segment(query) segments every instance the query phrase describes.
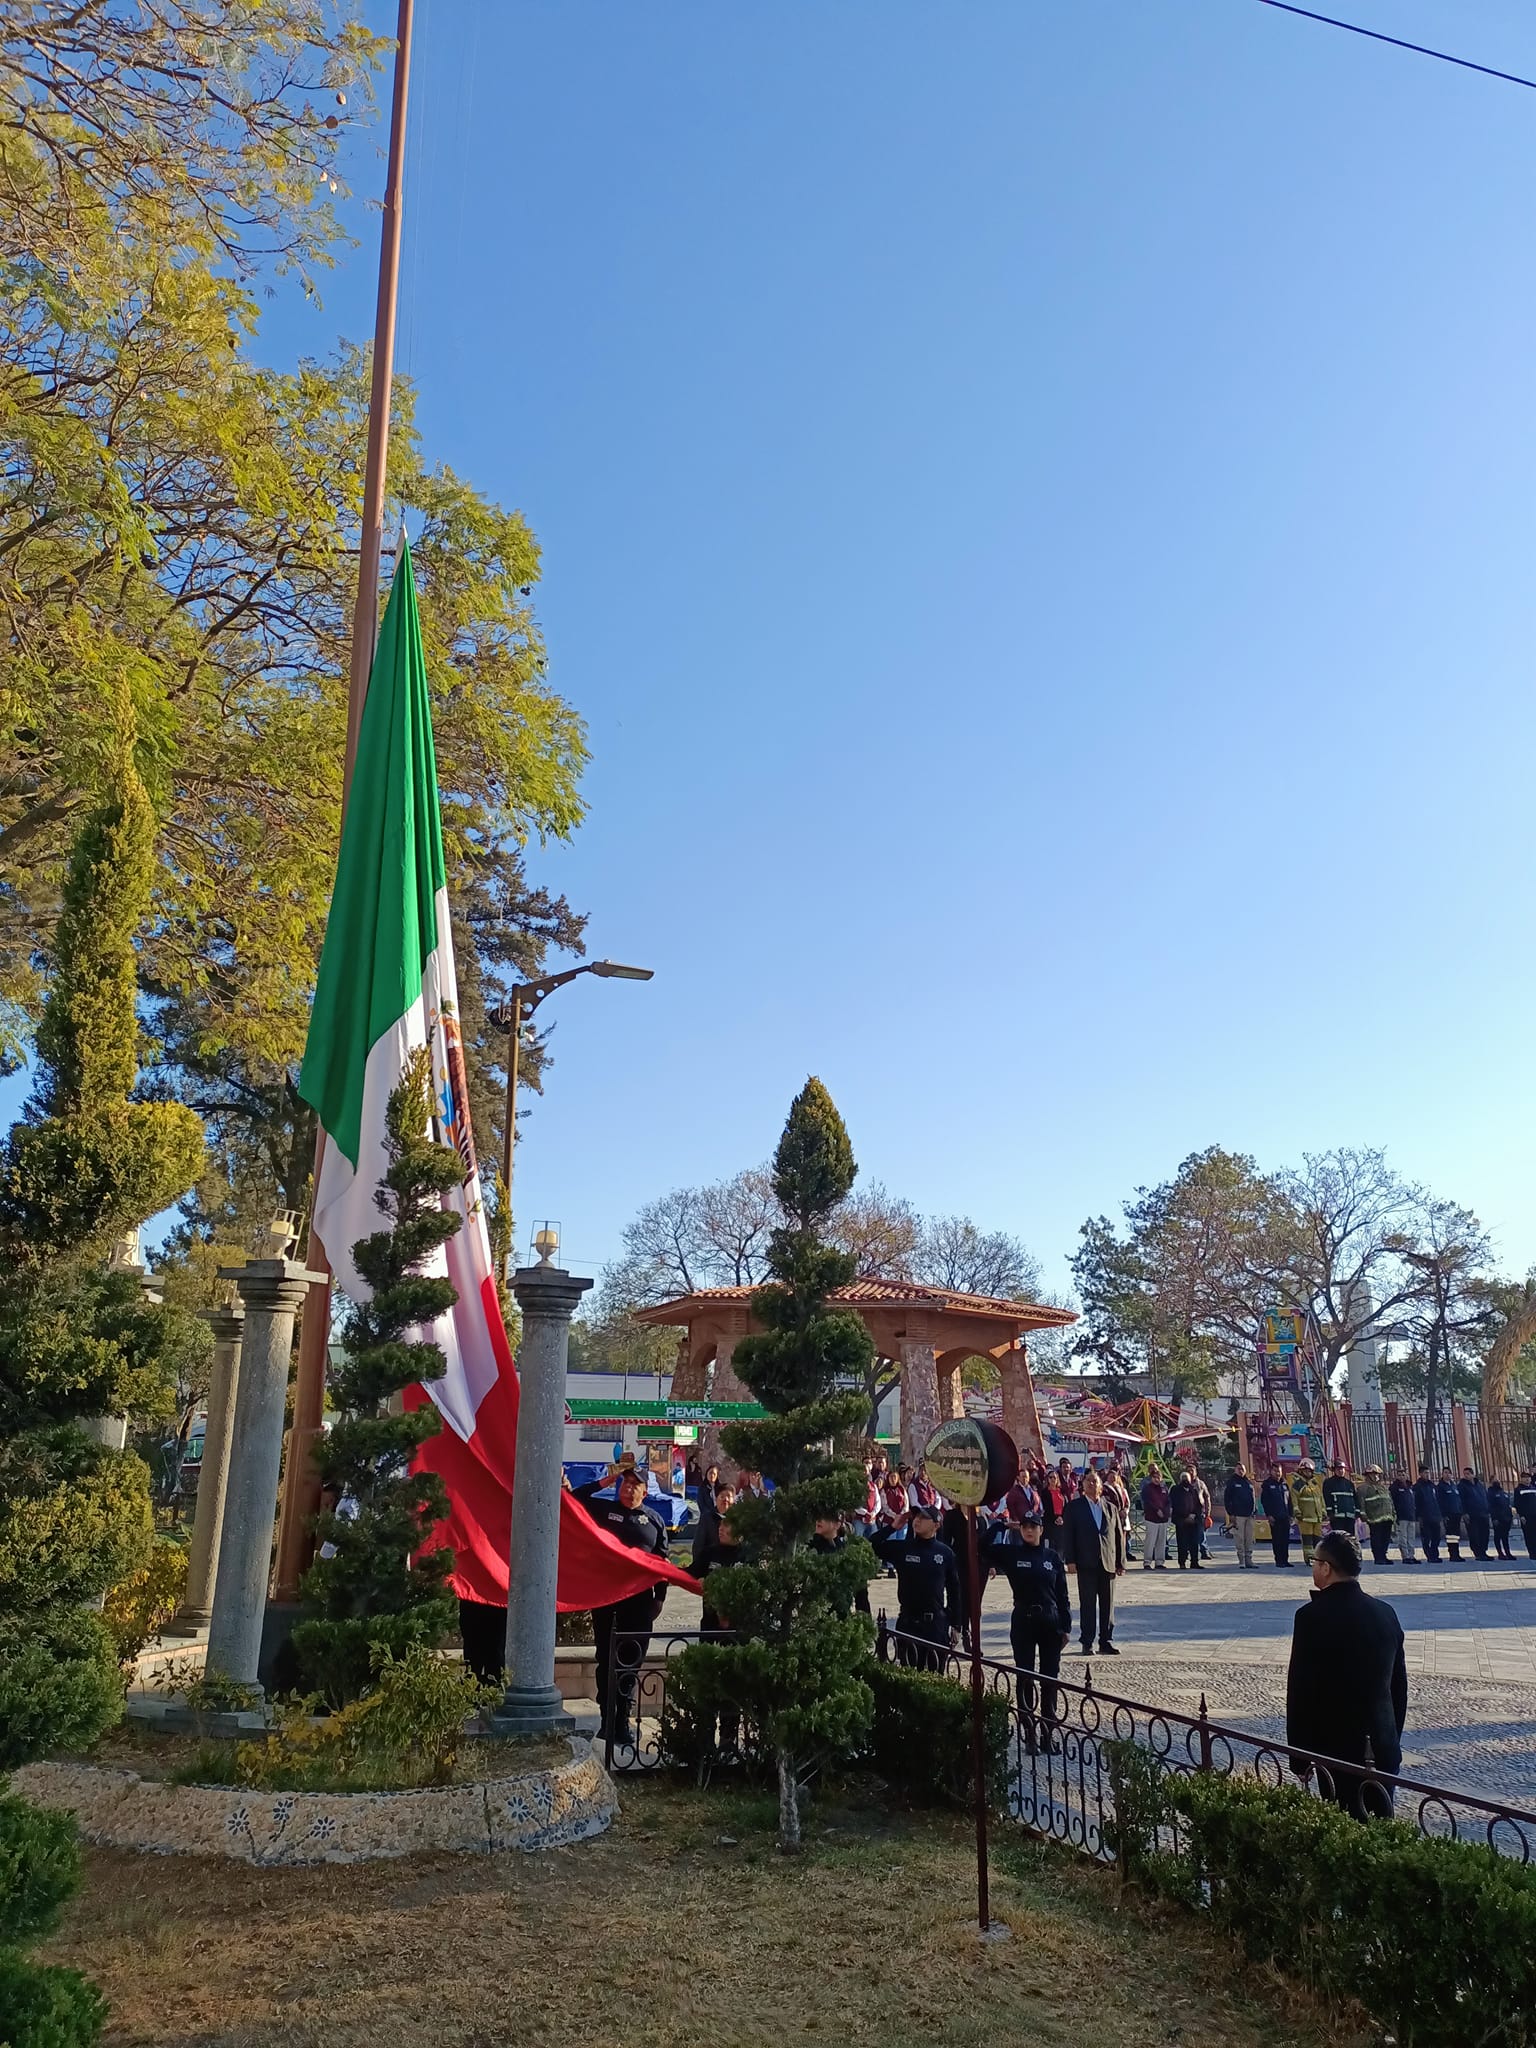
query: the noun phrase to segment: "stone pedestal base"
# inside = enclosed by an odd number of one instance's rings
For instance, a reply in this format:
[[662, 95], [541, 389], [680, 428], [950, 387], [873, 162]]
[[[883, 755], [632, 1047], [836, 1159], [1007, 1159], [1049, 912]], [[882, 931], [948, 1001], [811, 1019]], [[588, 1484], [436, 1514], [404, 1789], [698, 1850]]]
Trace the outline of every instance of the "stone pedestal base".
[[501, 1702], [488, 1716], [489, 1731], [499, 1737], [507, 1738], [572, 1734], [577, 1723], [565, 1709], [564, 1698], [558, 1686], [546, 1687], [509, 1687]]

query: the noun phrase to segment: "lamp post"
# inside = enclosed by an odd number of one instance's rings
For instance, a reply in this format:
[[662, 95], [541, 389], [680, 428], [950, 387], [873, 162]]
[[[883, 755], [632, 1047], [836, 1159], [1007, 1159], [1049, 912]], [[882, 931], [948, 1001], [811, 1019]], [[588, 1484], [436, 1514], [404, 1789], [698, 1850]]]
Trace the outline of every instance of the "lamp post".
[[494, 1022], [509, 1031], [505, 1125], [501, 1179], [507, 1208], [509, 1260], [516, 1235], [511, 1230], [516, 1103], [522, 1026], [549, 993], [589, 972], [599, 977], [643, 981], [653, 978], [654, 970], [602, 960], [588, 963], [513, 986], [507, 993], [506, 1001], [491, 1014]]

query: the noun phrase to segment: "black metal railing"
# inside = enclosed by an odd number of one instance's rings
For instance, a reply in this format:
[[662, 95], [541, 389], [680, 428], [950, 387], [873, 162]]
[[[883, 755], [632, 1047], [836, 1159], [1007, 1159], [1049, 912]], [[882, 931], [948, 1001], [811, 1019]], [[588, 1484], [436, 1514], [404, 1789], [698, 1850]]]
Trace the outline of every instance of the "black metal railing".
[[[982, 1659], [987, 1689], [1010, 1702], [1010, 1743], [1006, 1766], [1006, 1811], [1030, 1832], [1070, 1844], [1104, 1861], [1114, 1860], [1115, 1782], [1113, 1746], [1131, 1742], [1162, 1772], [1188, 1774], [1202, 1770], [1275, 1788], [1290, 1783], [1366, 1817], [1394, 1814], [1427, 1835], [1482, 1843], [1528, 1864], [1536, 1853], [1536, 1814], [1472, 1794], [1311, 1752], [1210, 1719], [1203, 1696], [1196, 1716], [1103, 1692], [1094, 1686], [1090, 1664], [1083, 1679], [1046, 1679], [998, 1659]], [[904, 1654], [933, 1668], [934, 1646], [900, 1635], [881, 1619], [876, 1652], [887, 1658]], [[972, 1659], [963, 1651], [937, 1651], [939, 1670], [969, 1686]], [[1172, 1832], [1159, 1845], [1177, 1852], [1181, 1843]]]
[[[1536, 1813], [1495, 1800], [1319, 1755], [1211, 1719], [1203, 1697], [1195, 1716], [1124, 1698], [1096, 1688], [1089, 1664], [1082, 1678], [1046, 1677], [998, 1659], [982, 1658], [984, 1684], [1009, 1710], [1002, 1810], [1027, 1831], [1109, 1863], [1116, 1859], [1116, 1745], [1132, 1743], [1158, 1772], [1188, 1774], [1204, 1770], [1274, 1788], [1290, 1784], [1367, 1816], [1391, 1814], [1429, 1836], [1482, 1843], [1525, 1864], [1536, 1860]], [[671, 1762], [698, 1767], [700, 1773], [750, 1762], [755, 1732], [741, 1720], [722, 1715], [714, 1731], [704, 1731], [705, 1755], [677, 1754], [675, 1728], [664, 1746], [669, 1667], [681, 1649], [707, 1638], [697, 1632], [675, 1631], [644, 1636], [615, 1634], [604, 1722], [604, 1761], [611, 1773], [650, 1773]], [[901, 1658], [971, 1685], [970, 1654], [901, 1635], [880, 1616], [875, 1653], [885, 1659]], [[1178, 1854], [1182, 1846], [1176, 1818], [1163, 1823], [1158, 1846]]]
[[674, 1657], [692, 1644], [733, 1640], [729, 1632], [665, 1631], [642, 1634], [616, 1631], [613, 1636], [605, 1699], [601, 1701], [605, 1768], [611, 1773], [642, 1774], [656, 1771], [666, 1763], [696, 1764], [714, 1771], [745, 1763], [751, 1735], [739, 1716], [720, 1715], [713, 1731], [703, 1731], [708, 1753], [693, 1757], [664, 1751], [662, 1740], [668, 1690], [668, 1669]]

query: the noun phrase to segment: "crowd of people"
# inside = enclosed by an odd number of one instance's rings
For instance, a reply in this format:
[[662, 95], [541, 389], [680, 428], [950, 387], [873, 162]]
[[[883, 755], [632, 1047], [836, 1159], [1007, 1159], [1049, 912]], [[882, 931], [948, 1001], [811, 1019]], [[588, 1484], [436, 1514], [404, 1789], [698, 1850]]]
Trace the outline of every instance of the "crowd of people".
[[[1223, 1488], [1223, 1513], [1242, 1569], [1253, 1569], [1257, 1522], [1265, 1521], [1276, 1567], [1289, 1568], [1292, 1539], [1299, 1541], [1304, 1562], [1310, 1564], [1324, 1529], [1354, 1536], [1377, 1564], [1417, 1563], [1421, 1544], [1428, 1563], [1446, 1562], [1515, 1560], [1511, 1537], [1518, 1521], [1528, 1556], [1536, 1560], [1536, 1471], [1505, 1486], [1497, 1477], [1488, 1482], [1469, 1465], [1458, 1481], [1449, 1469], [1410, 1481], [1403, 1475], [1389, 1481], [1381, 1466], [1373, 1464], [1359, 1478], [1339, 1459], [1322, 1475], [1312, 1459], [1303, 1459], [1289, 1478], [1273, 1464], [1257, 1490], [1244, 1466], [1237, 1466]], [[1167, 1535], [1154, 1540], [1154, 1526], [1192, 1514], [1188, 1473], [1170, 1489], [1155, 1468], [1141, 1486], [1141, 1504], [1148, 1531], [1143, 1562], [1146, 1569], [1160, 1568]], [[1179, 1563], [1184, 1566], [1186, 1548], [1181, 1529]], [[1183, 1486], [1182, 1507], [1173, 1501]]]
[[[1272, 1465], [1260, 1483], [1240, 1464], [1225, 1479], [1218, 1511], [1208, 1482], [1191, 1461], [1178, 1460], [1166, 1473], [1156, 1461], [1134, 1485], [1123, 1456], [1092, 1457], [1081, 1473], [1067, 1460], [1028, 1459], [1004, 1498], [978, 1510], [981, 1582], [997, 1576], [1011, 1594], [1010, 1636], [1022, 1704], [1035, 1716], [1044, 1741], [1056, 1719], [1059, 1667], [1075, 1626], [1084, 1655], [1118, 1656], [1114, 1638], [1116, 1587], [1139, 1548], [1143, 1571], [1167, 1570], [1170, 1544], [1179, 1570], [1205, 1570], [1218, 1513], [1231, 1537], [1239, 1570], [1257, 1569], [1255, 1542], [1264, 1527], [1277, 1569], [1291, 1568], [1291, 1544], [1329, 1585], [1355, 1578], [1367, 1544], [1375, 1564], [1407, 1563], [1452, 1561], [1513, 1559], [1511, 1536], [1518, 1523], [1529, 1556], [1536, 1560], [1536, 1471], [1507, 1485], [1486, 1481], [1473, 1469], [1388, 1480], [1378, 1465], [1357, 1476], [1339, 1459], [1324, 1473], [1304, 1458], [1289, 1476]], [[818, 1520], [812, 1542], [824, 1552], [864, 1537], [894, 1585], [897, 1653], [908, 1664], [937, 1670], [950, 1649], [970, 1647], [974, 1618], [963, 1580], [965, 1513], [941, 1497], [921, 1458], [913, 1466], [876, 1452], [865, 1463], [866, 1493], [860, 1512]], [[698, 1474], [698, 1520], [690, 1569], [703, 1588], [702, 1629], [724, 1639], [731, 1631], [709, 1597], [711, 1576], [741, 1559], [729, 1512], [739, 1497], [766, 1491], [761, 1474], [741, 1469], [728, 1481], [713, 1464]], [[659, 1586], [594, 1615], [599, 1701], [606, 1715], [613, 1661], [621, 1662], [615, 1739], [627, 1742], [635, 1676], [666, 1589]], [[628, 1461], [576, 1493], [618, 1540], [666, 1557], [669, 1531], [646, 1501], [644, 1479]], [[868, 1595], [861, 1590], [856, 1605], [868, 1614]]]

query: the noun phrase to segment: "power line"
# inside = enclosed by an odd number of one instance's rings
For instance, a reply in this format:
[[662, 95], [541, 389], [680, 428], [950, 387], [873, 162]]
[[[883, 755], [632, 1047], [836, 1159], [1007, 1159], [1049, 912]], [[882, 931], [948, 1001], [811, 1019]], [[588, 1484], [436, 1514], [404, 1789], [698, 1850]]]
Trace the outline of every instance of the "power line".
[[1439, 50], [1402, 39], [1293, 4], [1288, 0], [1260, 0], [1262, 4], [1411, 52], [1424, 55], [1501, 80], [1536, 90], [1536, 80], [1461, 58]]

